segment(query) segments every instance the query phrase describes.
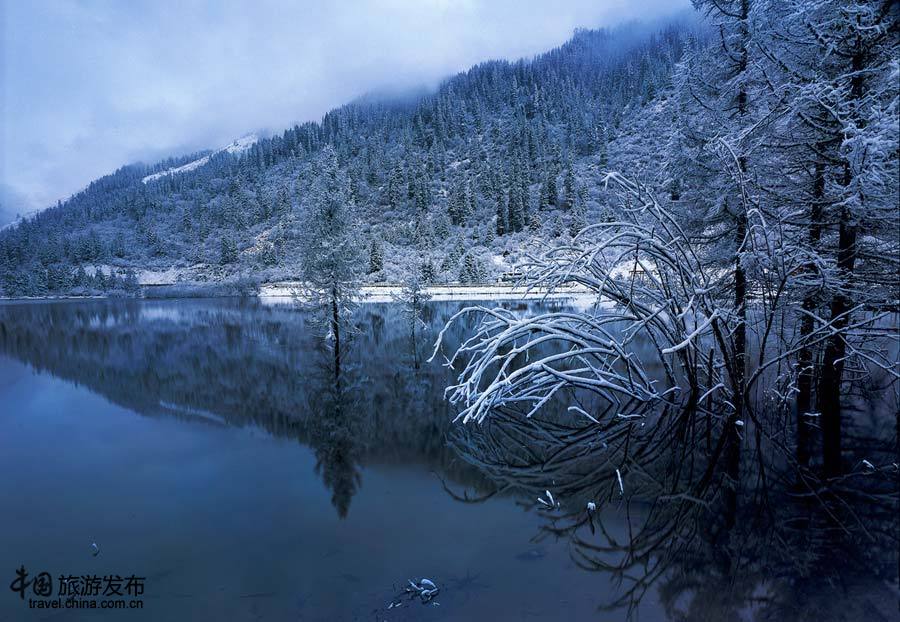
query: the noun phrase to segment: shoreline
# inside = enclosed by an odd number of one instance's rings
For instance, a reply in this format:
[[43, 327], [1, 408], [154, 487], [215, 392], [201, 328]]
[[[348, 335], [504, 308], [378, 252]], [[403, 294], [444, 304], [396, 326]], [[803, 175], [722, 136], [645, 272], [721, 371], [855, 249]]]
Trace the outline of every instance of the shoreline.
[[[572, 287], [560, 288], [550, 293], [545, 289], [530, 289], [523, 287], [493, 284], [471, 285], [437, 285], [424, 287], [423, 291], [431, 296], [432, 301], [512, 299], [538, 299], [543, 298], [554, 299], [593, 296], [589, 289], [581, 287]], [[394, 302], [395, 298], [402, 291], [402, 284], [376, 284], [361, 286], [359, 302], [364, 303]], [[257, 296], [263, 301], [270, 304], [280, 304], [292, 301], [298, 284], [285, 282], [262, 285]]]
[[[171, 300], [201, 298], [232, 298], [237, 297], [256, 298], [265, 304], [291, 304], [300, 284], [292, 281], [261, 284], [258, 293], [245, 296], [238, 294], [217, 294], [214, 290], [222, 284], [209, 284], [209, 294], [204, 294], [205, 285], [172, 283], [143, 286], [142, 296], [76, 295], [63, 295], [28, 297], [0, 297], [0, 303], [107, 300]], [[493, 284], [464, 285], [459, 284], [427, 286], [422, 289], [435, 301], [470, 300], [517, 300], [593, 298], [594, 294], [586, 288], [574, 286], [558, 288], [551, 292], [544, 288], [530, 288], [508, 285]], [[384, 283], [361, 286], [359, 303], [382, 303], [393, 302], [402, 289], [402, 285]], [[183, 284], [186, 295], [189, 290], [194, 295], [146, 296], [148, 289], [167, 287], [177, 288]]]

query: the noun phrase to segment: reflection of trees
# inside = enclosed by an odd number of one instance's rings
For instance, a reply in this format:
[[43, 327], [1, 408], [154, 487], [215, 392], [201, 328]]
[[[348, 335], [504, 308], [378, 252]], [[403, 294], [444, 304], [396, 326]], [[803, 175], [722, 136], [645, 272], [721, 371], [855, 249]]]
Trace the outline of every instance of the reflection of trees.
[[[849, 620], [896, 615], [897, 598], [885, 584], [896, 580], [898, 504], [894, 470], [857, 468], [841, 486], [808, 480], [798, 487], [794, 469], [779, 459], [778, 448], [764, 442], [759, 451], [747, 452], [737, 471], [707, 441], [704, 412], [694, 407], [659, 406], [653, 409], [628, 405], [620, 411], [626, 418], [599, 418], [604, 424], [585, 426], [557, 410], [537, 420], [522, 418], [521, 413], [497, 411], [480, 427], [455, 430], [452, 440], [461, 457], [487, 474], [497, 489], [518, 490], [527, 506], [542, 515], [541, 537], [567, 538], [572, 559], [579, 567], [608, 575], [622, 587], [608, 609], [634, 614], [648, 593], [654, 592], [670, 620], [796, 620]], [[871, 443], [866, 446], [873, 464], [891, 464], [894, 447], [873, 451]], [[562, 506], [552, 510], [536, 500], [549, 489]], [[764, 455], [766, 469], [761, 468], [757, 458]], [[588, 509], [589, 501], [597, 505], [594, 513]]]
[[[316, 470], [321, 476], [325, 485], [332, 492], [332, 503], [341, 519], [347, 516], [352, 498], [362, 484], [359, 462], [364, 454], [363, 449], [367, 435], [363, 416], [357, 375], [352, 367], [341, 365], [342, 358], [351, 351], [350, 340], [344, 339], [344, 351], [338, 351], [336, 346], [322, 349], [317, 373], [309, 376], [310, 385], [307, 395], [309, 401], [308, 412], [309, 443], [316, 455]], [[338, 333], [333, 335], [336, 344], [342, 343]], [[333, 325], [333, 331], [340, 331], [340, 325]]]
[[[311, 447], [339, 514], [347, 514], [364, 465], [407, 462], [442, 472], [451, 488], [474, 487], [478, 496], [500, 488], [519, 491], [543, 515], [542, 537], [567, 537], [574, 560], [588, 570], [605, 573], [622, 581], [622, 599], [610, 606], [634, 608], [648, 592], [661, 598], [672, 619], [726, 620], [736, 611], [751, 608], [758, 620], [833, 619], [885, 588], [871, 577], [889, 577], [897, 546], [896, 447], [884, 417], [872, 414], [885, 406], [862, 401], [847, 439], [861, 439], [844, 455], [851, 472], [826, 486], [802, 470], [800, 478], [778, 437], [744, 437], [739, 486], [731, 486], [724, 459], [714, 459], [724, 423], [716, 404], [703, 401], [704, 410], [666, 404], [651, 408], [630, 402], [607, 412], [581, 395], [566, 396], [604, 423], [588, 426], [560, 407], [529, 420], [511, 412], [494, 414], [480, 427], [453, 426], [448, 447], [445, 436], [454, 413], [442, 396], [449, 372], [437, 364], [415, 369], [407, 321], [393, 305], [362, 305], [356, 313], [354, 342], [342, 365], [341, 391], [334, 392], [333, 377], [304, 314], [288, 308], [225, 301], [99, 302], [0, 306], [0, 353], [85, 387], [142, 415], [174, 417], [207, 425], [253, 426]], [[460, 305], [430, 302], [422, 311], [432, 337]], [[558, 511], [542, 511], [534, 502], [548, 488], [563, 505]], [[457, 341], [476, 325], [467, 319], [446, 338]], [[585, 509], [592, 500], [599, 510], [592, 518]], [[517, 303], [516, 312], [529, 312], [528, 303]], [[769, 429], [777, 429], [778, 413], [773, 413]], [[735, 489], [732, 511], [725, 493]], [[624, 495], [620, 493], [616, 469], [622, 475]], [[860, 614], [846, 619], [879, 619]]]
[[[439, 366], [425, 366], [411, 374], [408, 324], [395, 305], [361, 305], [356, 313], [353, 346], [342, 363], [342, 394], [335, 397], [322, 351], [317, 346], [318, 327], [310, 324], [309, 316], [288, 306], [269, 307], [252, 302], [187, 300], [183, 301], [97, 301], [0, 306], [0, 353], [77, 384], [141, 415], [173, 417], [198, 424], [261, 428], [275, 436], [291, 438], [320, 449], [320, 470], [347, 501], [356, 484], [352, 474], [367, 464], [404, 462], [440, 471], [452, 480], [477, 485], [483, 480], [475, 470], [459, 462], [443, 440], [452, 416], [443, 396], [447, 372]], [[433, 302], [422, 314], [431, 329], [445, 322], [458, 305]], [[364, 444], [350, 443], [359, 434], [368, 439]]]
[[346, 387], [347, 379], [342, 377], [343, 382], [336, 382], [330, 387], [323, 387], [312, 410], [316, 413], [309, 421], [310, 437], [309, 442], [316, 455], [316, 470], [332, 493], [332, 502], [341, 518], [347, 517], [351, 500], [361, 484], [359, 462], [364, 454], [363, 447], [366, 438], [363, 432], [363, 425], [358, 410], [358, 402], [354, 404], [352, 387]]

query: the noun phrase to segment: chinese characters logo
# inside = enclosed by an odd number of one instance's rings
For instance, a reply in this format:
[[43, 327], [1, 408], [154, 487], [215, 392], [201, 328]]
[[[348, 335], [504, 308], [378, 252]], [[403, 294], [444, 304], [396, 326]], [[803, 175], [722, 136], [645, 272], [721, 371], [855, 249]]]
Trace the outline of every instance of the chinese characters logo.
[[92, 574], [77, 575], [73, 574], [59, 574], [57, 582], [56, 598], [53, 598], [54, 582], [50, 572], [43, 571], [31, 576], [25, 566], [21, 565], [15, 572], [15, 577], [10, 584], [10, 588], [22, 601], [26, 601], [26, 592], [33, 596], [28, 598], [28, 607], [41, 609], [46, 608], [142, 608], [144, 602], [139, 598], [144, 595], [145, 578], [134, 575], [124, 576], [117, 574], [100, 575]]

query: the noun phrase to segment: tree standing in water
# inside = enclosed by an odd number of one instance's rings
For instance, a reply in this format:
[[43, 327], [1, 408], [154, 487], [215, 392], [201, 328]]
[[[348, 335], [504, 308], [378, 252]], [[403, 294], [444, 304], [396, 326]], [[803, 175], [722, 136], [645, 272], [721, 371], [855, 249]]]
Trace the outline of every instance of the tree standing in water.
[[303, 220], [303, 229], [300, 233], [303, 289], [302, 293], [303, 301], [316, 312], [327, 326], [330, 346], [333, 352], [334, 374], [336, 385], [340, 384], [342, 346], [340, 329], [349, 322], [355, 299], [359, 292], [363, 261], [359, 232], [347, 178], [340, 169], [336, 153], [331, 146], [325, 146], [317, 162], [318, 171], [308, 197]]
[[426, 289], [421, 277], [422, 269], [416, 269], [410, 265], [399, 294], [393, 297], [395, 302], [399, 304], [410, 329], [411, 346], [414, 367], [417, 371], [420, 367], [418, 336], [416, 332], [417, 326], [421, 324], [423, 332], [427, 326], [422, 318], [425, 306], [431, 300], [431, 295]]

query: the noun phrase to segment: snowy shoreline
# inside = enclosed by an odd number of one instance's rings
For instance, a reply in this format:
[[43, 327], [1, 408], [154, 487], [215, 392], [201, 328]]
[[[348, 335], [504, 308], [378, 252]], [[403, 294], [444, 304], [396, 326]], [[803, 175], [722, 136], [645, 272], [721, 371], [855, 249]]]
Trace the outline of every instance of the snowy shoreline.
[[[497, 300], [538, 299], [545, 297], [549, 299], [563, 299], [578, 297], [594, 297], [588, 289], [581, 287], [572, 287], [560, 288], [550, 293], [544, 288], [538, 289], [492, 284], [482, 285], [445, 285], [425, 287], [424, 289], [434, 301], [469, 300]], [[292, 301], [300, 284], [286, 282], [265, 284], [260, 287], [258, 297], [266, 303], [277, 304]], [[400, 294], [402, 286], [394, 284], [363, 285], [359, 302], [368, 303], [393, 302], [396, 296]]]
[[[424, 288], [434, 301], [499, 300], [573, 299], [594, 300], [594, 293], [583, 287], [563, 287], [548, 293], [547, 288], [536, 288], [530, 289], [518, 286], [491, 284], [465, 285], [454, 284], [434, 286]], [[263, 283], [255, 296], [266, 304], [291, 304], [301, 284], [295, 282]], [[400, 284], [377, 284], [361, 286], [359, 303], [378, 303], [393, 302], [402, 289]], [[20, 302], [97, 300], [121, 298], [114, 296], [74, 296], [63, 296], [18, 297], [14, 298], [0, 297], [0, 302]], [[233, 297], [215, 293], [210, 287], [210, 293], [206, 295], [167, 296], [163, 298], [156, 298], [152, 295], [136, 298], [157, 299], [177, 299]], [[176, 287], [179, 285], [174, 283], [163, 287]], [[202, 289], [202, 285], [196, 285]]]

